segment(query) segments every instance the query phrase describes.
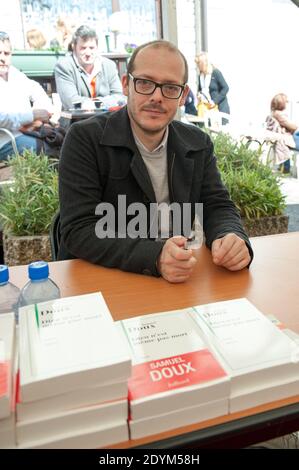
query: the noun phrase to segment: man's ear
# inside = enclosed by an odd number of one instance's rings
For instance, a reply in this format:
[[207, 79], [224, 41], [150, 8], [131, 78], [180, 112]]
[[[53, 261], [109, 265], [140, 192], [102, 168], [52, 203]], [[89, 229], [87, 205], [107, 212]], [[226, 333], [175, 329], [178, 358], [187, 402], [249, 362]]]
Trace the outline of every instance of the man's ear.
[[122, 77], [121, 82], [122, 82], [123, 94], [126, 96], [128, 96], [128, 93], [129, 81], [128, 77], [125, 73]]
[[188, 85], [186, 85], [182, 94], [180, 98], [179, 105], [179, 106], [183, 106], [185, 103], [185, 101], [190, 89]]

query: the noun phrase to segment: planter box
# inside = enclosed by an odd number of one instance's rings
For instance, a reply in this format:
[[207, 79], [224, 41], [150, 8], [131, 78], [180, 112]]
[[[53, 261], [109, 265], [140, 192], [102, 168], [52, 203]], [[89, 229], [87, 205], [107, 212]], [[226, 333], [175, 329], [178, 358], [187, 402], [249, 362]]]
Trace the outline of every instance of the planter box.
[[31, 78], [49, 78], [54, 76], [54, 68], [57, 61], [60, 57], [65, 55], [65, 52], [44, 51], [42, 50], [38, 51], [26, 50], [14, 50], [12, 56], [12, 64], [21, 71]]
[[9, 266], [24, 265], [28, 264], [31, 262], [41, 260], [48, 261], [52, 261], [50, 239], [49, 235], [19, 237], [4, 233], [3, 238], [4, 263]]
[[[54, 80], [54, 70], [57, 60], [61, 57], [65, 56], [66, 51], [60, 51], [58, 52], [46, 50], [14, 50], [12, 54], [12, 64], [30, 78], [49, 80]], [[128, 53], [101, 53], [101, 55], [114, 61], [117, 65], [120, 76], [126, 73], [127, 65], [127, 61], [130, 56]]]
[[288, 227], [289, 217], [286, 215], [281, 215], [279, 216], [263, 217], [259, 219], [250, 220], [246, 219], [242, 219], [243, 225], [245, 230], [249, 237], [263, 236], [268, 235], [283, 233], [288, 233]]

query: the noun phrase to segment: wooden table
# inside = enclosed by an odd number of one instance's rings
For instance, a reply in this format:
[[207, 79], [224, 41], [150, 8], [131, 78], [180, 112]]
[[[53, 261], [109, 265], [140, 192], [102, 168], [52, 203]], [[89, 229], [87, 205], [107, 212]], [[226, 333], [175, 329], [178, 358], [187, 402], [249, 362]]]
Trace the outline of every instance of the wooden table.
[[[250, 239], [256, 256], [249, 270], [245, 269], [235, 273], [213, 265], [209, 249], [201, 248], [196, 268], [190, 280], [182, 284], [171, 284], [163, 279], [144, 276], [96, 266], [80, 260], [67, 261], [51, 263], [50, 268], [51, 277], [57, 282], [61, 289], [62, 296], [68, 296], [101, 290], [115, 320], [143, 314], [182, 308], [194, 305], [242, 297], [246, 297], [265, 314], [273, 314], [288, 327], [299, 333], [299, 232]], [[117, 447], [125, 448], [139, 446], [152, 448], [209, 447], [243, 446], [299, 429], [299, 390], [298, 395], [293, 397], [243, 411], [145, 438], [126, 442]], [[11, 281], [20, 287], [25, 283], [27, 267], [22, 266], [10, 268]]]

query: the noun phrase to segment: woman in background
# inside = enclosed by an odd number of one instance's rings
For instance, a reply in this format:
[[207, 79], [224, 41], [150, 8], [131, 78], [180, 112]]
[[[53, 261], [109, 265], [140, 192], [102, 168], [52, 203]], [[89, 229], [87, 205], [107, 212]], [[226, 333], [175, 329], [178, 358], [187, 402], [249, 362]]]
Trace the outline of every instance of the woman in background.
[[224, 113], [229, 114], [230, 110], [227, 98], [227, 95], [229, 88], [221, 72], [209, 62], [207, 52], [201, 52], [198, 56], [197, 54], [195, 61], [197, 65], [199, 73], [198, 82], [198, 94], [199, 100], [208, 103], [210, 109], [216, 105], [217, 105], [219, 111]]
[[50, 46], [51, 48], [55, 48], [63, 50], [69, 50], [69, 46], [71, 42], [74, 28], [74, 25], [71, 25], [71, 23], [70, 19], [66, 17], [61, 16], [57, 18], [56, 27], [56, 34], [54, 38], [50, 40]]
[[32, 29], [27, 31], [26, 35], [28, 46], [29, 44], [30, 49], [39, 50], [43, 48], [46, 44], [46, 40], [43, 34], [40, 30], [36, 29]]
[[296, 145], [293, 135], [298, 130], [299, 126], [297, 123], [291, 121], [288, 116], [287, 111], [288, 98], [286, 94], [282, 93], [278, 93], [272, 98], [270, 106], [271, 110], [271, 114], [266, 119], [266, 125], [268, 130], [279, 133], [283, 135], [282, 139], [275, 144], [275, 156], [278, 163], [283, 163], [282, 169], [284, 173], [290, 173], [290, 163], [291, 149], [295, 149], [299, 150], [299, 145]]

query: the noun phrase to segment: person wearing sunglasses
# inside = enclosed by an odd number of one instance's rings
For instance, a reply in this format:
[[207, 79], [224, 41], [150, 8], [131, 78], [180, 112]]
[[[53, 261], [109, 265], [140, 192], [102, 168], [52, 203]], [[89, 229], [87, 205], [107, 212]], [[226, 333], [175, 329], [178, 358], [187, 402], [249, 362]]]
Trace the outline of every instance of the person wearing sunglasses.
[[[26, 149], [32, 149], [37, 151], [37, 142], [35, 138], [29, 135], [23, 133], [28, 127], [32, 128], [44, 122], [48, 122], [52, 111], [52, 104], [46, 93], [38, 83], [30, 79], [23, 73], [11, 65], [12, 48], [9, 36], [4, 32], [0, 32], [0, 127], [9, 131], [14, 135], [18, 152], [21, 153]], [[6, 132], [0, 132], [0, 161], [5, 161], [14, 153], [10, 137]]]
[[[156, 40], [140, 46], [133, 53], [128, 65], [127, 74], [122, 77], [123, 92], [127, 99], [127, 106], [116, 112], [99, 116], [73, 124], [68, 132], [62, 151], [59, 174], [60, 182], [61, 240], [58, 259], [81, 258], [97, 264], [148, 275], [160, 276], [172, 283], [184, 282], [189, 278], [197, 261], [191, 249], [185, 249], [189, 233], [183, 227], [188, 218], [192, 221], [195, 217], [196, 204], [203, 204], [203, 216], [202, 221], [207, 246], [211, 249], [213, 262], [232, 271], [243, 269], [250, 264], [253, 254], [248, 238], [242, 227], [239, 215], [220, 178], [210, 138], [198, 128], [175, 120], [179, 107], [184, 105], [188, 90], [188, 66], [184, 56], [174, 44], [163, 40]], [[161, 209], [157, 216], [157, 204]]]

